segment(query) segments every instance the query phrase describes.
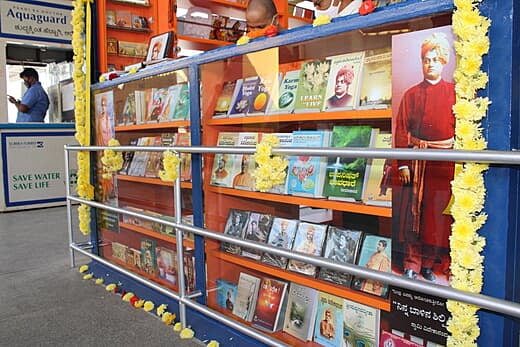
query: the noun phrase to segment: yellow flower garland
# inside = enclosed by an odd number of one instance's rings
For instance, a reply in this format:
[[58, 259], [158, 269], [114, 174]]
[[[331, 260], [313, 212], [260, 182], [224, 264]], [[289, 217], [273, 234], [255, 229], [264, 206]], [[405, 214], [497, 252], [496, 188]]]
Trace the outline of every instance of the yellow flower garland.
[[253, 155], [257, 166], [253, 173], [256, 189], [262, 192], [266, 192], [273, 187], [284, 183], [286, 176], [286, 169], [288, 165], [288, 160], [280, 156], [272, 155], [272, 148], [280, 145], [279, 138], [271, 134], [263, 137], [261, 142], [256, 147], [256, 153]]
[[163, 154], [163, 164], [164, 170], [160, 170], [159, 175], [160, 179], [165, 182], [174, 182], [178, 177], [178, 167], [180, 160], [176, 153], [171, 151], [165, 151]]
[[[101, 161], [103, 165], [103, 178], [107, 179], [111, 179], [113, 174], [118, 171], [121, 170], [124, 160], [121, 152], [117, 152], [110, 149], [105, 149]], [[115, 139], [110, 139], [107, 145], [112, 147], [116, 146], [120, 146], [119, 140]]]
[[[76, 132], [75, 137], [81, 146], [86, 146], [90, 145], [90, 121], [89, 112], [87, 112], [87, 103], [90, 102], [87, 98], [89, 85], [87, 85], [84, 69], [85, 62], [90, 58], [85, 53], [85, 42], [83, 36], [86, 26], [91, 24], [85, 22], [85, 5], [90, 6], [90, 0], [78, 0], [73, 2], [72, 21], [73, 31], [72, 42], [74, 57], [74, 72], [73, 77], [75, 101], [75, 122]], [[77, 152], [78, 173], [77, 192], [80, 197], [89, 200], [94, 199], [94, 188], [90, 183], [90, 157], [89, 152], [83, 151]], [[79, 219], [79, 229], [83, 235], [88, 235], [90, 232], [90, 207], [86, 205], [81, 204], [78, 209]]]
[[[454, 0], [456, 8], [453, 14], [452, 23], [454, 33], [457, 37], [455, 48], [458, 59], [454, 77], [456, 84], [456, 104], [452, 107], [456, 118], [455, 148], [465, 150], [482, 150], [488, 146], [483, 136], [480, 121], [486, 114], [490, 101], [486, 98], [476, 97], [477, 90], [485, 87], [488, 80], [487, 74], [481, 71], [482, 56], [488, 52], [490, 43], [487, 34], [490, 24], [490, 20], [480, 15], [477, 4], [481, 0]], [[485, 239], [477, 233], [488, 217], [482, 211], [485, 201], [485, 191], [483, 172], [487, 169], [487, 165], [467, 163], [462, 165], [456, 165], [456, 174], [452, 184], [453, 203], [451, 210], [454, 221], [450, 238], [451, 258], [451, 287], [458, 289], [479, 294], [483, 283], [483, 258], [480, 254], [485, 245]], [[448, 321], [448, 330], [451, 334], [447, 340], [447, 346], [476, 346], [476, 340], [480, 333], [477, 313], [478, 307], [448, 299], [447, 306], [453, 317]]]

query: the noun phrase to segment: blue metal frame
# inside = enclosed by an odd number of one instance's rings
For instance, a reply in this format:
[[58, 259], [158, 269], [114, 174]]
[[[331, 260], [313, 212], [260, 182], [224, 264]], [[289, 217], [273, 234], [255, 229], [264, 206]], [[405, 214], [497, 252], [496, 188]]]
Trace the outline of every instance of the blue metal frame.
[[[200, 116], [198, 70], [200, 65], [265, 49], [299, 43], [340, 33], [452, 11], [454, 7], [453, 0], [409, 0], [363, 17], [358, 15], [334, 19], [331, 24], [314, 28], [308, 25], [284, 32], [273, 38], [258, 38], [245, 45], [221, 47], [199, 55], [158, 64], [134, 75], [129, 74], [111, 81], [95, 84], [93, 90], [114, 87], [119, 84], [175, 70], [189, 68], [192, 144], [200, 144]], [[509, 150], [520, 146], [520, 67], [518, 63], [520, 49], [519, 16], [515, 11], [520, 5], [513, 0], [483, 0], [480, 6], [481, 12], [493, 21], [489, 35], [491, 43], [490, 54], [484, 58], [484, 68], [489, 74], [488, 88], [480, 94], [489, 96], [493, 103], [489, 109], [488, 116], [482, 123], [490, 149]], [[518, 230], [520, 223], [520, 203], [519, 199], [520, 173], [518, 169], [494, 165], [486, 174], [487, 201], [486, 210], [494, 210], [480, 233], [488, 239], [485, 252], [485, 284], [483, 290], [485, 294], [514, 301], [520, 300], [520, 259], [518, 255], [520, 248], [520, 234]], [[517, 346], [519, 324], [508, 318], [486, 312], [480, 312], [481, 332], [478, 344], [484, 346]], [[193, 155], [193, 185], [194, 207], [201, 208], [194, 216], [196, 225], [203, 225], [202, 206], [201, 163], [199, 155]], [[205, 288], [204, 278], [197, 277], [197, 288]], [[226, 338], [226, 331], [217, 331], [217, 339]], [[198, 262], [197, 272], [202, 264]], [[196, 241], [196, 248], [201, 245]]]

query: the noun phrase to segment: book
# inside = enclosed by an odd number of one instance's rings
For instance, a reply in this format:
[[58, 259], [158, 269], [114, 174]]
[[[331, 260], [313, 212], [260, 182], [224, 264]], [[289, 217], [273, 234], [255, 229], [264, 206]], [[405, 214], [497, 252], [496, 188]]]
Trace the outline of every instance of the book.
[[[327, 165], [323, 189], [323, 195], [333, 200], [339, 200], [354, 201], [361, 200], [368, 175], [366, 175], [366, 170], [367, 158], [362, 158], [329, 157]], [[378, 130], [369, 126], [347, 126], [339, 125], [333, 127], [331, 145], [331, 147], [369, 147], [375, 140], [375, 136]]]
[[186, 287], [187, 292], [189, 293], [195, 290], [195, 282], [196, 278], [195, 265], [195, 257], [193, 249], [185, 249], [183, 253], [184, 270], [184, 274]]
[[378, 347], [379, 335], [380, 310], [364, 305], [360, 303], [344, 299], [343, 312], [343, 337], [346, 346], [354, 346]]
[[230, 117], [241, 117], [247, 115], [252, 107], [253, 102], [252, 97], [255, 92], [259, 78], [258, 76], [255, 76], [246, 78], [241, 82], [240, 86], [235, 95], [232, 105], [229, 110], [228, 115]]
[[[230, 209], [228, 213], [228, 217], [225, 225], [224, 234], [234, 237], [234, 238], [243, 239], [244, 237], [245, 228], [247, 224], [250, 212], [248, 211], [234, 209]], [[221, 245], [221, 249], [224, 251], [235, 254], [240, 254], [240, 246], [224, 242]]]
[[216, 279], [217, 289], [216, 293], [217, 299], [217, 305], [222, 308], [230, 312], [231, 313], [233, 311], [235, 303], [237, 291], [237, 285], [223, 279]]
[[[191, 153], [180, 153], [180, 177], [181, 181], [191, 181]], [[185, 146], [189, 147], [191, 144], [191, 134], [188, 132], [184, 132], [182, 133], [177, 133], [175, 141], [175, 146]]]
[[[132, 161], [128, 170], [128, 175], [135, 176], [144, 176], [149, 157], [152, 152], [139, 151], [135, 151]], [[140, 137], [137, 144], [139, 146], [151, 146], [154, 142], [154, 137]]]
[[[245, 231], [244, 236], [245, 240], [253, 241], [261, 243], [265, 243], [272, 225], [273, 219], [273, 215], [251, 212], [248, 221]], [[260, 260], [262, 256], [262, 252], [260, 251], [248, 248], [242, 248], [241, 255], [247, 257], [257, 260]]]
[[[287, 181], [287, 190], [288, 194], [315, 197], [322, 197], [323, 187], [327, 162], [327, 157], [314, 157], [306, 155], [290, 156], [289, 159]], [[329, 142], [330, 132], [326, 130], [298, 130], [300, 131], [293, 131], [292, 147], [329, 147]]]
[[178, 284], [177, 283], [177, 260], [176, 251], [172, 250], [165, 247], [156, 247], [156, 252], [157, 268], [158, 276], [163, 279], [174, 285]]
[[237, 85], [241, 85], [241, 83], [237, 83], [242, 80], [235, 80], [233, 81], [228, 81], [223, 84], [221, 92], [216, 102], [215, 110], [214, 111], [213, 118], [223, 118], [227, 117], [228, 112], [232, 102]]
[[279, 92], [278, 99], [274, 98], [271, 98], [271, 102], [268, 111], [269, 114], [278, 114], [280, 113], [289, 114], [294, 112], [294, 108], [299, 79], [300, 70], [293, 70], [286, 72], [281, 81], [279, 88]]
[[147, 273], [155, 276], [157, 270], [156, 255], [156, 244], [155, 240], [147, 239], [141, 239], [141, 269]]
[[261, 281], [256, 305], [252, 321], [253, 326], [272, 332], [280, 330], [283, 326], [283, 322], [285, 314], [286, 302], [287, 282], [281, 281], [273, 278], [263, 277]]
[[[368, 160], [367, 166], [368, 176], [366, 187], [363, 196], [363, 204], [372, 205], [392, 207], [392, 184], [391, 180], [392, 170], [392, 159], [373, 158]], [[391, 148], [392, 144], [391, 133], [385, 133], [379, 132], [376, 137], [374, 148]]]
[[239, 278], [237, 289], [236, 298], [232, 313], [237, 316], [247, 321], [252, 321], [256, 305], [260, 283], [260, 278], [241, 272]]
[[163, 112], [164, 107], [165, 107], [168, 94], [168, 88], [153, 88], [153, 94], [151, 102], [148, 106], [147, 116], [148, 114], [147, 123], [151, 123], [158, 122], [160, 117]]
[[283, 331], [288, 333], [304, 341], [313, 340], [314, 326], [318, 303], [318, 291], [314, 289], [295, 283], [291, 283], [289, 289], [287, 307], [283, 327]]
[[[291, 147], [293, 142], [293, 134], [291, 133], [273, 133], [271, 134], [275, 136], [279, 139], [280, 143], [279, 147]], [[286, 177], [286, 181], [282, 184], [276, 185], [272, 187], [272, 188], [268, 190], [269, 193], [280, 194], [288, 194], [287, 187], [287, 176]], [[288, 169], [287, 167], [285, 171], [286, 172], [286, 176], [287, 175]], [[287, 156], [283, 158], [287, 159]]]
[[172, 85], [167, 88], [167, 93], [162, 111], [158, 117], [158, 122], [167, 122], [173, 120], [173, 114], [175, 110], [175, 106], [177, 102], [181, 88], [180, 85]]
[[[405, 339], [405, 338], [387, 331], [383, 330], [381, 331], [380, 342], [379, 347], [384, 347], [388, 346], [397, 347], [417, 347], [424, 346], [424, 344], [418, 344], [409, 340]], [[429, 346], [433, 346], [430, 344], [426, 345]], [[439, 345], [434, 345], [437, 346], [441, 346]]]
[[124, 262], [126, 262], [126, 258], [127, 248], [129, 248], [125, 245], [117, 242], [111, 242], [112, 253], [112, 257]]
[[177, 103], [176, 101], [174, 111], [169, 120], [185, 120], [189, 118], [190, 110], [190, 99], [189, 88], [188, 84], [184, 83], [185, 84], [179, 84], [177, 88], [180, 88], [178, 94]]
[[392, 55], [390, 50], [386, 52], [372, 55], [366, 55], [364, 60], [363, 73], [359, 103], [359, 109], [385, 109], [391, 107], [392, 95]]
[[278, 91], [280, 80], [281, 73], [276, 74], [267, 74], [259, 76], [258, 77], [254, 92], [252, 94], [250, 99], [251, 101], [247, 115], [250, 116], [261, 115], [265, 114], [268, 107], [272, 99], [278, 100]]
[[[292, 250], [296, 252], [317, 256], [321, 256], [327, 228], [327, 225], [323, 225], [301, 222], [298, 227], [293, 245]], [[314, 277], [316, 273], [316, 266], [291, 259], [288, 264], [288, 269], [297, 272]]]
[[[361, 249], [357, 265], [384, 272], [391, 272], [391, 239], [377, 235], [366, 234], [364, 238]], [[388, 285], [381, 282], [355, 277], [352, 283], [352, 288], [382, 297], [386, 297], [388, 293]]]
[[[162, 156], [163, 152], [149, 152], [148, 159], [145, 170], [144, 177], [158, 177], [158, 173], [161, 167], [162, 163]], [[162, 147], [162, 136], [153, 136], [153, 147]]]
[[121, 118], [120, 123], [119, 125], [123, 125], [136, 124], [136, 113], [135, 96], [135, 92], [134, 94], [133, 92], [128, 94], [121, 114]]
[[322, 59], [306, 62], [302, 66], [300, 71], [295, 103], [294, 108], [294, 112], [320, 112], [323, 107], [325, 95], [330, 68], [330, 60]]
[[355, 52], [346, 54], [330, 57], [331, 64], [327, 87], [325, 94], [326, 99], [323, 105], [323, 111], [329, 111], [347, 110], [355, 108], [358, 104], [362, 68], [363, 66], [364, 52]]
[[143, 90], [136, 90], [135, 92], [134, 90], [135, 98], [136, 122], [136, 124], [141, 124], [145, 122], [147, 107], [146, 109], [145, 91]]
[[[213, 167], [211, 175], [210, 184], [213, 185], [225, 187], [232, 187], [233, 179], [240, 171], [240, 168], [235, 165], [239, 162], [233, 159], [237, 155], [216, 153], [214, 157]], [[217, 142], [217, 146], [237, 146], [238, 144], [239, 132], [219, 132]]]
[[328, 293], [320, 292], [318, 296], [317, 312], [314, 327], [314, 341], [326, 347], [331, 347], [342, 346], [343, 340], [343, 301], [344, 299]]
[[139, 250], [134, 248], [128, 247], [127, 250], [126, 261], [129, 265], [138, 269], [142, 269], [142, 263], [141, 258], [142, 258], [141, 254], [141, 250]]
[[[339, 228], [330, 225], [327, 235], [326, 243], [325, 247], [324, 258], [340, 263], [355, 264], [363, 233], [361, 231]], [[321, 268], [319, 274], [319, 278], [334, 283], [349, 286], [351, 281], [351, 275], [330, 269], [325, 268]]]
[[[268, 239], [267, 244], [271, 246], [286, 249], [291, 249], [292, 247], [299, 221], [298, 220], [275, 217], [272, 224]], [[285, 269], [287, 265], [288, 259], [284, 257], [265, 252], [262, 258], [262, 262]]]
[[[232, 188], [253, 191], [255, 190], [255, 180], [253, 175], [256, 165], [254, 158], [254, 155], [239, 154], [231, 156], [234, 162], [234, 166], [236, 173], [233, 177], [232, 184]], [[260, 138], [260, 134], [255, 132], [240, 132], [238, 135], [238, 140], [237, 145], [243, 147], [255, 147], [259, 142]]]
[[[118, 174], [126, 175], [128, 174], [128, 170], [133, 158], [135, 152], [133, 151], [126, 151], [128, 152], [123, 152], [123, 164], [121, 169]], [[135, 139], [131, 139], [129, 145], [132, 146], [136, 146], [138, 142], [138, 139], [133, 138]]]

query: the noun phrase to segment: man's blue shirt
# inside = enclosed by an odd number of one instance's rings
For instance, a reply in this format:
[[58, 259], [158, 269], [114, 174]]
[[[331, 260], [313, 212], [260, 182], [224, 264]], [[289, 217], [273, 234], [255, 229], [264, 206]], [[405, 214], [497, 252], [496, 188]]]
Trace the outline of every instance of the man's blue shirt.
[[21, 104], [26, 105], [29, 109], [28, 113], [20, 112], [19, 110], [16, 122], [43, 122], [49, 105], [49, 100], [47, 95], [40, 82], [36, 82], [28, 88], [26, 92], [23, 96], [21, 100]]

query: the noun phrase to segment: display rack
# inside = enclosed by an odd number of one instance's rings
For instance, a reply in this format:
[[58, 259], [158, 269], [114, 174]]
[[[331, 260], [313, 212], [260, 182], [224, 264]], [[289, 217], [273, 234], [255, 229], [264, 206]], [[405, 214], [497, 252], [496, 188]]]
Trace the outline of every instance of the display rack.
[[[330, 42], [358, 42], [350, 39], [357, 29], [401, 22], [414, 21], [415, 29], [444, 25], [453, 7], [453, 3], [447, 0], [435, 1], [409, 1], [390, 8], [378, 11], [366, 17], [355, 16], [337, 19], [328, 25], [313, 29], [308, 26], [296, 29], [273, 38], [255, 40], [247, 45], [219, 49], [182, 61], [173, 61], [133, 76], [127, 76], [95, 86], [94, 91], [108, 90], [124, 83], [151, 78], [169, 72], [189, 68], [191, 119], [189, 123], [193, 145], [215, 146], [219, 131], [256, 131], [261, 132], [285, 129], [293, 130], [302, 127], [313, 127], [333, 124], [368, 123], [390, 130], [391, 111], [371, 110], [307, 114], [246, 117], [233, 119], [213, 119], [212, 115], [218, 91], [224, 81], [246, 77], [241, 69], [233, 69], [227, 74], [210, 66], [222, 66], [223, 61], [242, 67], [240, 60], [248, 54], [281, 46], [298, 48], [296, 59], [281, 52], [276, 65], [354, 51], [361, 46], [349, 47], [327, 53], [323, 47], [331, 47]], [[205, 155], [203, 173], [197, 169], [202, 167], [201, 158], [194, 154], [193, 161], [193, 206], [195, 225], [216, 231], [223, 231], [229, 208], [240, 208], [263, 213], [271, 213], [281, 217], [295, 218], [295, 206], [302, 205], [333, 209], [340, 212], [350, 212], [360, 215], [370, 215], [380, 219], [388, 219], [391, 215], [391, 209], [358, 204], [299, 197], [290, 197], [266, 193], [251, 192], [229, 188], [216, 187], [209, 184], [213, 159], [213, 155]], [[218, 242], [207, 240], [204, 244], [201, 237], [196, 235], [194, 245], [199, 253], [204, 245], [207, 258], [207, 273], [201, 263], [197, 263], [197, 288], [203, 292], [209, 291], [208, 306], [218, 311], [212, 291], [218, 278], [226, 277], [233, 281], [241, 271], [262, 275], [268, 275], [309, 286], [323, 291], [352, 299], [383, 310], [390, 310], [390, 303], [386, 300], [279, 269], [275, 269], [252, 260], [220, 251]], [[497, 169], [492, 169], [488, 174], [488, 195], [491, 203], [500, 201], [501, 209], [491, 214], [484, 232], [491, 243], [486, 257], [490, 270], [506, 263], [515, 247], [502, 244], [501, 237], [514, 240], [516, 233], [512, 227], [516, 218], [508, 213], [517, 209], [515, 202], [497, 197], [503, 186], [516, 177], [514, 173], [504, 173]], [[485, 313], [482, 318], [482, 341], [511, 341], [514, 334], [507, 330], [513, 323], [506, 319], [500, 319], [499, 324]], [[490, 89], [486, 91], [492, 100], [508, 93], [511, 73], [508, 67], [497, 67], [489, 65], [488, 69], [491, 80]], [[160, 123], [155, 126], [144, 125], [117, 127], [116, 131], [123, 139], [141, 132], [149, 133], [164, 131]], [[485, 292], [500, 298], [512, 298], [503, 290], [506, 286], [506, 271], [502, 271], [497, 281], [492, 284], [486, 282]], [[493, 14], [506, 10], [512, 4], [499, 4], [493, 0], [483, 3], [483, 10], [493, 19]], [[508, 149], [515, 141], [498, 136], [489, 139], [490, 145], [496, 149]], [[510, 35], [512, 22], [499, 24], [497, 31], [491, 33], [491, 42], [503, 33]], [[493, 88], [496, 74], [501, 71], [508, 75], [507, 86]], [[147, 180], [129, 179], [120, 175], [119, 180], [138, 185], [155, 186], [153, 182]], [[503, 220], [509, 221], [501, 235], [490, 233]], [[282, 333], [273, 336], [289, 343], [294, 340]], [[494, 105], [490, 113], [499, 112], [510, 106]], [[505, 112], [502, 121], [511, 124], [511, 112]], [[202, 104], [199, 105], [199, 80], [202, 85]], [[511, 185], [511, 198], [519, 186]], [[220, 77], [204, 71], [220, 71]], [[498, 52], [491, 49], [490, 58], [497, 56]], [[490, 123], [496, 124], [496, 118], [490, 118]], [[195, 259], [204, 259], [200, 252]], [[511, 266], [518, 266], [516, 259]], [[207, 283], [200, 281], [207, 276]], [[497, 133], [496, 127], [490, 134]], [[378, 230], [384, 236], [385, 230]], [[496, 329], [488, 329], [492, 324]]]

